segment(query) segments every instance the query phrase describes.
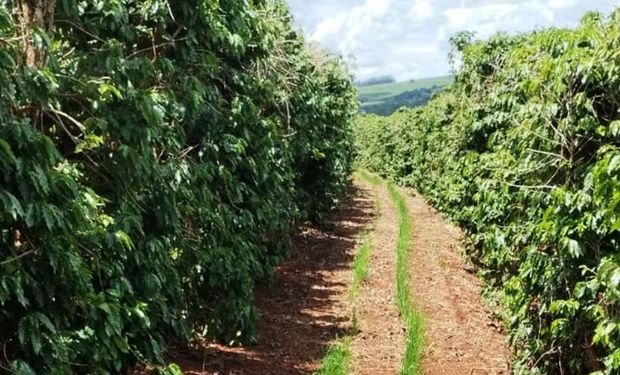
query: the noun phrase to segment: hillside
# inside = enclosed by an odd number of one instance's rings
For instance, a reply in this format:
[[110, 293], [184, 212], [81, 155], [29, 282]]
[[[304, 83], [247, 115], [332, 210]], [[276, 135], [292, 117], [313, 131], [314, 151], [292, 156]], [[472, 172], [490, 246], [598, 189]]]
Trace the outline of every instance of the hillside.
[[401, 107], [417, 107], [426, 104], [434, 94], [444, 87], [453, 83], [453, 76], [444, 76], [438, 77], [428, 78], [405, 82], [400, 82], [369, 85], [358, 85], [358, 89], [361, 111], [367, 113], [372, 113], [382, 115], [389, 115]]

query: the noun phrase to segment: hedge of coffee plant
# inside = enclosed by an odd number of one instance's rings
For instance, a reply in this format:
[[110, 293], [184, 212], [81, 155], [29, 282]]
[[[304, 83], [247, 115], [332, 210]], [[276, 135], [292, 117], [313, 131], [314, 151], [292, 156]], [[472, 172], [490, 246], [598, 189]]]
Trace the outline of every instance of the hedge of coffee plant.
[[160, 363], [168, 342], [208, 337], [235, 344], [254, 341], [257, 313], [252, 304], [255, 284], [268, 281], [276, 265], [288, 252], [294, 227], [305, 220], [322, 220], [336, 205], [346, 186], [352, 163], [351, 121], [357, 110], [351, 78], [340, 60], [308, 45], [295, 29], [287, 6], [279, 0], [0, 0], [0, 370], [23, 374], [118, 373], [137, 363]]
[[434, 98], [426, 107], [416, 110], [402, 110], [388, 118], [363, 116], [357, 125], [358, 161], [361, 165], [417, 189], [428, 197], [431, 203], [464, 228], [469, 238], [468, 252], [477, 263], [490, 286], [491, 294], [502, 304], [509, 338], [516, 351], [513, 372], [520, 374], [619, 374], [620, 367], [620, 89], [620, 11], [607, 17], [594, 13], [586, 14], [576, 29], [551, 29], [513, 36], [497, 35], [485, 41], [474, 41], [471, 34], [463, 33], [453, 37], [454, 56], [460, 55], [461, 64], [453, 86]]

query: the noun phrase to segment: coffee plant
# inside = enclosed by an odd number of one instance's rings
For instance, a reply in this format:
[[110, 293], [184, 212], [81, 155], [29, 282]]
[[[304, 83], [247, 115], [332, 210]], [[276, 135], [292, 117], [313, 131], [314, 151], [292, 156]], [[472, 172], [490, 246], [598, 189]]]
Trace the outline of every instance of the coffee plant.
[[463, 227], [469, 238], [468, 252], [477, 263], [490, 286], [490, 293], [502, 304], [509, 337], [516, 350], [514, 372], [520, 374], [620, 374], [620, 119], [620, 11], [607, 18], [595, 13], [586, 14], [577, 29], [551, 29], [513, 36], [497, 35], [485, 41], [472, 41], [471, 35], [463, 34], [454, 38], [454, 57], [462, 60], [454, 85], [436, 97], [423, 109], [402, 110], [390, 117], [363, 116], [356, 127], [359, 164], [405, 185], [414, 187], [427, 196], [431, 203]]
[[337, 205], [350, 173], [352, 158], [351, 122], [356, 111], [355, 90], [341, 61], [307, 44], [295, 29], [287, 6], [279, 0], [0, 0], [0, 370], [23, 374], [118, 373], [137, 363], [160, 363], [168, 341], [208, 337], [235, 343], [254, 341], [257, 313], [252, 305], [255, 283], [268, 281], [276, 265], [287, 254], [294, 226], [307, 219], [319, 221]]

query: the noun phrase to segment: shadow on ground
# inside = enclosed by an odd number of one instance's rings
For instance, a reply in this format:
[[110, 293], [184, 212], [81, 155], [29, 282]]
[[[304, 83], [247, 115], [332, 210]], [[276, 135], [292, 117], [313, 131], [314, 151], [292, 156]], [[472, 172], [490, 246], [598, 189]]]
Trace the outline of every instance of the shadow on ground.
[[261, 314], [259, 325], [259, 339], [256, 346], [235, 348], [212, 344], [195, 351], [179, 350], [172, 360], [180, 365], [186, 374], [237, 374], [241, 375], [298, 374], [307, 374], [315, 371], [329, 345], [335, 338], [343, 335], [349, 327], [350, 313], [346, 300], [350, 274], [346, 271], [352, 264], [357, 239], [362, 231], [369, 228], [373, 220], [373, 203], [370, 191], [357, 187], [352, 187], [342, 209], [331, 220], [332, 230], [325, 232], [312, 227], [304, 227], [294, 240], [294, 248], [290, 258], [282, 263], [276, 272], [276, 281], [272, 288], [259, 287], [257, 291], [257, 306]]

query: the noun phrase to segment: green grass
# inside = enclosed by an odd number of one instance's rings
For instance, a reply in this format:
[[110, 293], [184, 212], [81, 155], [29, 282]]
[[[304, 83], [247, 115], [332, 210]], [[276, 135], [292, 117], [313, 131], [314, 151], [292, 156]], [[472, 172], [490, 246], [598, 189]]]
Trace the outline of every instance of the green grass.
[[407, 327], [407, 339], [406, 350], [400, 372], [401, 375], [415, 375], [421, 373], [421, 352], [423, 341], [423, 337], [422, 316], [414, 306], [410, 293], [408, 251], [410, 244], [410, 240], [411, 224], [407, 204], [393, 183], [388, 183], [388, 190], [391, 198], [395, 204], [399, 215], [399, 233], [397, 247], [397, 302], [399, 310]]
[[[410, 243], [411, 224], [407, 205], [404, 199], [400, 194], [394, 184], [388, 183], [388, 189], [390, 196], [397, 208], [399, 220], [399, 232], [397, 246], [397, 303], [399, 311], [407, 328], [407, 340], [405, 354], [401, 366], [400, 375], [416, 375], [421, 374], [421, 353], [423, 341], [422, 315], [415, 309], [410, 293], [408, 252]], [[350, 338], [347, 336], [331, 344], [323, 360], [321, 368], [315, 375], [344, 375], [348, 374], [351, 357]], [[372, 246], [370, 235], [366, 234], [366, 238], [357, 253], [353, 265], [353, 281], [348, 293], [350, 298], [354, 303], [362, 283], [370, 275], [370, 256], [372, 252]], [[384, 180], [361, 169], [357, 174], [374, 186], [379, 186]], [[353, 316], [353, 326], [356, 320], [354, 307]], [[379, 202], [375, 201], [375, 210]]]
[[357, 172], [361, 178], [368, 182], [369, 183], [373, 186], [378, 186], [383, 183], [383, 179], [380, 177], [376, 175], [372, 174], [365, 170], [362, 169]]
[[363, 86], [358, 86], [358, 91], [361, 101], [365, 103], [372, 102], [381, 102], [390, 97], [395, 96], [408, 91], [412, 91], [423, 88], [428, 88], [434, 86], [446, 86], [452, 84], [454, 79], [453, 76], [443, 76], [439, 77], [429, 78], [416, 80], [412, 82], [401, 82]]
[[321, 368], [315, 375], [347, 375], [351, 358], [350, 343], [350, 339], [346, 337], [331, 344], [323, 360]]
[[[362, 282], [367, 279], [370, 274], [370, 257], [373, 249], [370, 235], [366, 234], [363, 244], [358, 251], [355, 257], [353, 267], [353, 281], [349, 291], [350, 299], [353, 301], [357, 295]], [[361, 178], [373, 186], [378, 186], [384, 181], [378, 176], [370, 173], [365, 170], [358, 170], [357, 173]], [[375, 196], [374, 205], [374, 211], [379, 213], [380, 207], [378, 201]], [[375, 221], [370, 232], [374, 232], [376, 225], [376, 219]]]
[[358, 294], [360, 288], [363, 281], [367, 279], [370, 273], [370, 257], [372, 250], [372, 244], [370, 238], [367, 236], [363, 244], [358, 251], [355, 257], [353, 265], [353, 280], [351, 286], [349, 290], [349, 296], [350, 300], [354, 301]]
[[[370, 233], [364, 233], [361, 238], [363, 238], [363, 242], [356, 254], [353, 264], [353, 278], [352, 283], [349, 289], [349, 298], [353, 306], [352, 317], [352, 331], [357, 330], [357, 320], [355, 302], [359, 293], [362, 282], [367, 279], [370, 274], [370, 259], [373, 247], [372, 246], [371, 233], [374, 231], [376, 220]], [[350, 336], [337, 340], [331, 344], [324, 358], [320, 369], [315, 375], [344, 375], [348, 374], [351, 356], [350, 343]], [[364, 171], [359, 171], [359, 176], [375, 186], [381, 183], [381, 179]], [[375, 211], [378, 211], [378, 202], [375, 200]]]
[[[331, 344], [324, 358], [320, 369], [315, 375], [344, 375], [348, 374], [351, 356], [350, 343], [350, 336], [337, 340]], [[353, 304], [352, 323], [352, 331], [357, 330], [357, 318], [356, 314], [355, 301], [362, 283], [370, 275], [370, 257], [372, 250], [372, 244], [369, 235], [366, 235], [364, 242], [356, 254], [353, 265], [353, 280], [349, 290], [349, 298]]]

